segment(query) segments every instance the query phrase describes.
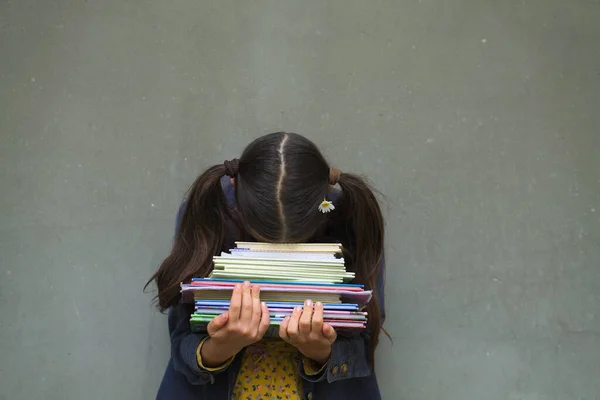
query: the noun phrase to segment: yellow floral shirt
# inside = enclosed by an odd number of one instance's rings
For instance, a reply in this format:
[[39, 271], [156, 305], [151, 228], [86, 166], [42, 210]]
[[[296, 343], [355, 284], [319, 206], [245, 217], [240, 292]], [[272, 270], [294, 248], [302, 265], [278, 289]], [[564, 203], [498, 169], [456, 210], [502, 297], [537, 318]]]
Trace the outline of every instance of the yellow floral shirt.
[[299, 354], [296, 348], [281, 340], [271, 339], [267, 339], [247, 348], [244, 354], [241, 367], [233, 391], [232, 400], [261, 400], [302, 399], [302, 381], [298, 369], [298, 360]]
[[[291, 345], [279, 339], [263, 339], [263, 340], [247, 348], [243, 356], [240, 370], [237, 377], [233, 391], [232, 400], [265, 400], [302, 399], [302, 380], [299, 370], [299, 359], [300, 355], [297, 349]], [[314, 375], [322, 373], [326, 365], [317, 370], [310, 360], [303, 357], [303, 366], [307, 374]], [[209, 371], [214, 372], [227, 368], [232, 360], [217, 368], [205, 368], [202, 363], [200, 350], [204, 340], [198, 347], [197, 355], [198, 363], [201, 367]]]

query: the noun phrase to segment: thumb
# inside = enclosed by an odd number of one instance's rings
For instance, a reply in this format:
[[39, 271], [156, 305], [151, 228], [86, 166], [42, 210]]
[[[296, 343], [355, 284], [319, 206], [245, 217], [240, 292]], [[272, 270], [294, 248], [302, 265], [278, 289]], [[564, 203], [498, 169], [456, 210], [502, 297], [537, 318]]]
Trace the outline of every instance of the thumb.
[[209, 336], [213, 336], [214, 334], [225, 326], [229, 318], [229, 316], [228, 312], [225, 312], [212, 319], [210, 323], [208, 324], [207, 328], [207, 332]]
[[329, 324], [325, 323], [322, 330], [323, 334], [330, 343], [333, 344], [337, 338], [337, 334], [334, 328]]

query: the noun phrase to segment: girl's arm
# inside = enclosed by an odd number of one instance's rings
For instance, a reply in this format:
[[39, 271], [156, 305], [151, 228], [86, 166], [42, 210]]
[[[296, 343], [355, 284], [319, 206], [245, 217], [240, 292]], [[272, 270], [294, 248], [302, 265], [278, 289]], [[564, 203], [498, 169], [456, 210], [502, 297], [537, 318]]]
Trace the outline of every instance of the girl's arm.
[[169, 309], [168, 319], [171, 343], [171, 356], [175, 370], [182, 373], [191, 385], [201, 385], [215, 382], [215, 375], [226, 370], [230, 363], [228, 362], [221, 367], [217, 368], [207, 368], [200, 365], [198, 355], [200, 346], [208, 337], [207, 333], [197, 334], [191, 332], [189, 319], [193, 308], [193, 304], [179, 304]]
[[326, 380], [331, 383], [339, 380], [346, 379], [365, 377], [369, 376], [372, 372], [371, 366], [369, 365], [367, 352], [370, 336], [366, 330], [356, 337], [344, 337], [338, 336], [337, 340], [333, 343], [331, 356], [326, 366], [316, 375], [311, 374], [311, 370], [307, 371], [302, 357], [300, 363], [300, 368], [301, 376], [306, 380], [310, 382], [321, 382]]
[[179, 304], [169, 309], [168, 319], [171, 343], [171, 356], [175, 370], [184, 374], [189, 382], [196, 385], [212, 382], [214, 379], [209, 372], [201, 368], [198, 364], [196, 353], [198, 347], [202, 341], [207, 335], [191, 333], [189, 320], [191, 312], [190, 304]]
[[[357, 378], [369, 376], [373, 371], [369, 362], [368, 351], [371, 335], [369, 329], [365, 329], [357, 337], [348, 337], [338, 336], [337, 340], [333, 343], [331, 356], [328, 362], [318, 374], [310, 374], [314, 371], [306, 371], [301, 356], [300, 367], [301, 376], [306, 380], [312, 382], [321, 382], [326, 380], [331, 383], [339, 380]], [[385, 280], [385, 259], [383, 256], [380, 265], [380, 273], [377, 280], [377, 290], [381, 315], [381, 321], [384, 322], [385, 318], [384, 286]]]

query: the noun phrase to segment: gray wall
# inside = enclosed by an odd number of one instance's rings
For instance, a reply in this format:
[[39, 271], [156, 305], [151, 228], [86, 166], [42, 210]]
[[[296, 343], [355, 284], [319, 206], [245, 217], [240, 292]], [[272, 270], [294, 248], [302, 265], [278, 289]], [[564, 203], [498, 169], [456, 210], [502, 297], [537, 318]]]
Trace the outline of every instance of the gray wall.
[[377, 373], [386, 399], [428, 400], [433, 399], [600, 399], [600, 135], [600, 4], [595, 0], [475, 1], [347, 1], [68, 1], [0, 1], [0, 399], [152, 399], [168, 357], [167, 321], [150, 307], [151, 295], [141, 293], [144, 282], [169, 249], [175, 212], [187, 186], [204, 167], [235, 156], [256, 135], [280, 129], [302, 133], [315, 140], [333, 163], [344, 170], [367, 174], [386, 197], [388, 272], [387, 279], [388, 329], [395, 343], [382, 339]]

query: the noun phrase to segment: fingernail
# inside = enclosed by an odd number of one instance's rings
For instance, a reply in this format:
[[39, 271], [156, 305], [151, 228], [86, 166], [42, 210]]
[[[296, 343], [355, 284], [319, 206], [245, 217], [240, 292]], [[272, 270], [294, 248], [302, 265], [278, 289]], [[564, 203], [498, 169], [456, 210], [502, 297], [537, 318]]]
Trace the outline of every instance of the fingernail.
[[242, 286], [238, 283], [235, 284], [235, 289], [239, 290], [241, 287]]
[[247, 288], [248, 287], [250, 286], [250, 282], [249, 281], [245, 281], [244, 284]]
[[266, 307], [266, 303], [265, 302], [261, 302], [261, 304], [262, 306]]
[[294, 308], [294, 312], [299, 312], [301, 311], [301, 307], [299, 306], [297, 306]]
[[309, 307], [312, 306], [312, 301], [310, 300], [306, 300], [305, 302], [305, 306]]
[[321, 302], [317, 302], [316, 305], [318, 307], [322, 307], [322, 303]]

